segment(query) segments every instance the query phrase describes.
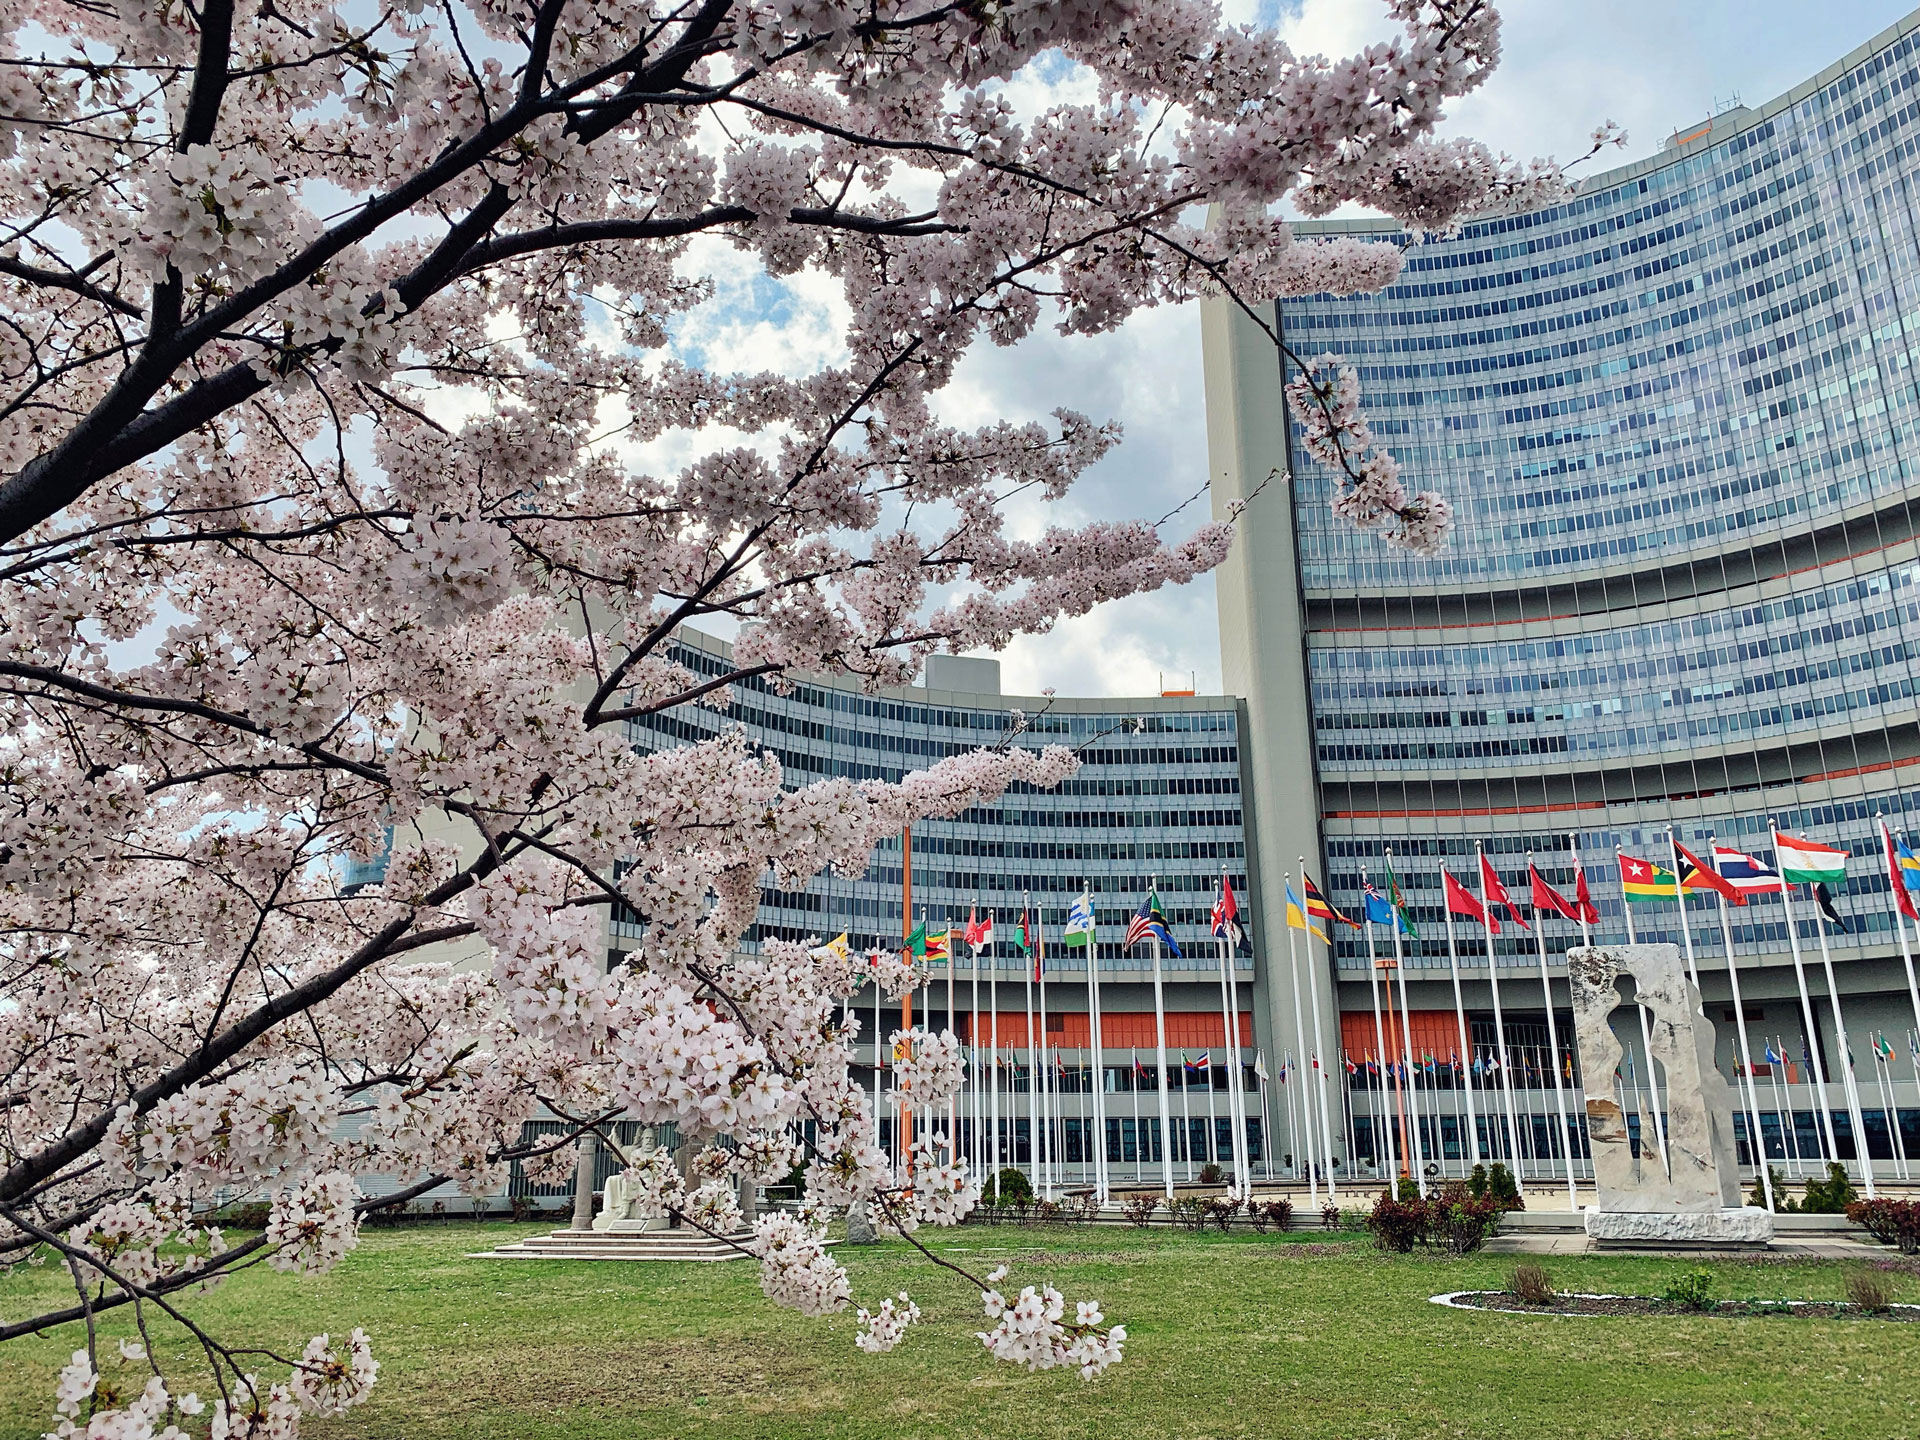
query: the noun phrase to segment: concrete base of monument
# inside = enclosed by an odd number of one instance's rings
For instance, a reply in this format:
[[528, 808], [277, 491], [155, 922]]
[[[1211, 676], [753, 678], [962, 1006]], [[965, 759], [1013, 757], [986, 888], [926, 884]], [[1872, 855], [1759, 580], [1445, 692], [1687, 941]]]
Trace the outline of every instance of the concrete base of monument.
[[750, 1231], [723, 1238], [712, 1237], [692, 1228], [646, 1230], [637, 1222], [614, 1222], [622, 1228], [597, 1231], [557, 1230], [503, 1245], [469, 1258], [719, 1262], [750, 1258], [742, 1246], [753, 1238]]
[[1586, 1233], [1596, 1249], [1752, 1250], [1768, 1248], [1774, 1235], [1774, 1215], [1754, 1206], [1695, 1213], [1641, 1213], [1587, 1209], [1584, 1219]]

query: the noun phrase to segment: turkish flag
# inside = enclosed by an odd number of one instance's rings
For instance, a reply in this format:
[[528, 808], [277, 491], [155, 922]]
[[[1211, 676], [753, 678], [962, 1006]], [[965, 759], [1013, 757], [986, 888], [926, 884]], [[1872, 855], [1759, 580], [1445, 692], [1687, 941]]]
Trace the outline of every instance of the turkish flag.
[[1530, 891], [1530, 903], [1537, 915], [1550, 912], [1576, 922], [1581, 918], [1575, 906], [1558, 893], [1531, 863], [1529, 867]]
[[1476, 897], [1462, 885], [1442, 866], [1447, 909], [1451, 913], [1465, 916], [1487, 927], [1490, 933], [1497, 935], [1501, 929], [1498, 919], [1490, 916]]
[[1518, 910], [1493, 867], [1491, 862], [1483, 853], [1480, 858], [1483, 889], [1488, 905], [1499, 904], [1504, 905], [1514, 923], [1523, 929], [1531, 929]]

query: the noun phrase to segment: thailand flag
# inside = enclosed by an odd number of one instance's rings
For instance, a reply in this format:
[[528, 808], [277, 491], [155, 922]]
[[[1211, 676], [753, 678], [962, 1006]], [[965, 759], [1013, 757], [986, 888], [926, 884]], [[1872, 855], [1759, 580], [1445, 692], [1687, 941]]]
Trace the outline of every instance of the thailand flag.
[[1714, 861], [1721, 877], [1743, 894], [1776, 893], [1781, 890], [1781, 880], [1777, 871], [1763, 861], [1751, 855], [1716, 844], [1714, 848]]

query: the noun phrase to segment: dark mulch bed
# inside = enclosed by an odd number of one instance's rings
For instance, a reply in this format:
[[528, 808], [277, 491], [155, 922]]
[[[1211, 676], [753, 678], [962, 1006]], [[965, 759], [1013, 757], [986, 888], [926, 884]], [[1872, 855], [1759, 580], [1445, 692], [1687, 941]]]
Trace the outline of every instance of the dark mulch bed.
[[1566, 1294], [1547, 1305], [1528, 1304], [1506, 1291], [1458, 1292], [1435, 1300], [1459, 1308], [1489, 1310], [1520, 1314], [1584, 1316], [1670, 1316], [1702, 1314], [1731, 1317], [1841, 1318], [1920, 1322], [1920, 1305], [1894, 1305], [1889, 1311], [1873, 1313], [1849, 1303], [1832, 1301], [1721, 1300], [1706, 1310], [1696, 1310], [1656, 1297]]

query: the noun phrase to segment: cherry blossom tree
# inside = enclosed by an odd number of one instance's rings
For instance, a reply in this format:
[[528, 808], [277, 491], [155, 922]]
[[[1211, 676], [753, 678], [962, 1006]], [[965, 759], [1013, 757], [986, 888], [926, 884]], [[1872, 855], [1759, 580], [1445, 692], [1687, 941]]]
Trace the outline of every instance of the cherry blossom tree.
[[[193, 1322], [190, 1295], [247, 1266], [324, 1270], [352, 1247], [362, 1215], [450, 1182], [481, 1195], [522, 1162], [536, 1178], [565, 1176], [581, 1136], [619, 1116], [675, 1125], [703, 1151], [694, 1191], [661, 1181], [661, 1201], [722, 1233], [732, 1221], [721, 1183], [809, 1165], [809, 1211], [763, 1219], [752, 1242], [770, 1298], [818, 1314], [852, 1304], [850, 1280], [820, 1244], [832, 1208], [871, 1201], [897, 1234], [964, 1215], [978, 1184], [932, 1139], [895, 1175], [846, 1070], [856, 1022], [838, 1007], [863, 976], [833, 951], [741, 944], [763, 885], [864, 870], [872, 845], [910, 823], [1065, 778], [1076, 759], [1021, 735], [893, 782], [789, 784], [776, 759], [732, 735], [657, 753], [634, 744], [633, 721], [805, 671], [904, 685], [932, 652], [1001, 647], [1109, 600], [1191, 580], [1226, 554], [1230, 522], [1176, 537], [1140, 521], [1022, 526], [1009, 510], [1058, 500], [1119, 433], [1080, 415], [962, 429], [941, 418], [939, 396], [973, 346], [1109, 330], [1146, 305], [1379, 289], [1399, 273], [1396, 246], [1295, 239], [1275, 210], [1364, 203], [1421, 231], [1562, 193], [1561, 173], [1434, 134], [1446, 103], [1482, 84], [1498, 57], [1498, 17], [1480, 0], [1390, 0], [1395, 36], [1341, 62], [1293, 55], [1270, 31], [1226, 26], [1203, 0], [407, 0], [384, 8], [299, 0], [37, 0], [8, 9], [0, 52], [0, 1263], [37, 1259], [72, 1272], [75, 1304], [0, 1327], [1, 1339], [130, 1306], [186, 1327], [205, 1349], [210, 1399], [185, 1396], [155, 1367], [140, 1389], [102, 1375], [150, 1358], [83, 1349], [59, 1381], [60, 1434], [274, 1436], [363, 1399], [378, 1368], [360, 1332], [260, 1366]], [[675, 338], [715, 297], [712, 266], [730, 251], [767, 285], [830, 284], [843, 325], [835, 358], [807, 371], [722, 372]], [[1354, 521], [1419, 548], [1445, 536], [1445, 502], [1405, 490], [1333, 362], [1300, 361], [1290, 394]], [[999, 1326], [981, 1341], [1009, 1361], [1098, 1373], [1122, 1348], [1097, 1305], [966, 1276]], [[707, 678], [672, 659], [675, 632], [706, 621], [734, 628], [736, 673]], [[217, 1195], [268, 1194], [268, 1229], [235, 1244], [208, 1223]], [[645, 924], [645, 945], [607, 973], [604, 919], [617, 902]], [[863, 1348], [897, 1344], [920, 1311], [898, 1298], [867, 1314]], [[929, 1103], [952, 1076], [950, 1039], [920, 1039]], [[341, 866], [392, 846], [381, 884], [344, 887]], [[395, 1195], [360, 1196], [355, 1175], [399, 1176]], [[1025, 101], [1061, 73], [1066, 101]]]

